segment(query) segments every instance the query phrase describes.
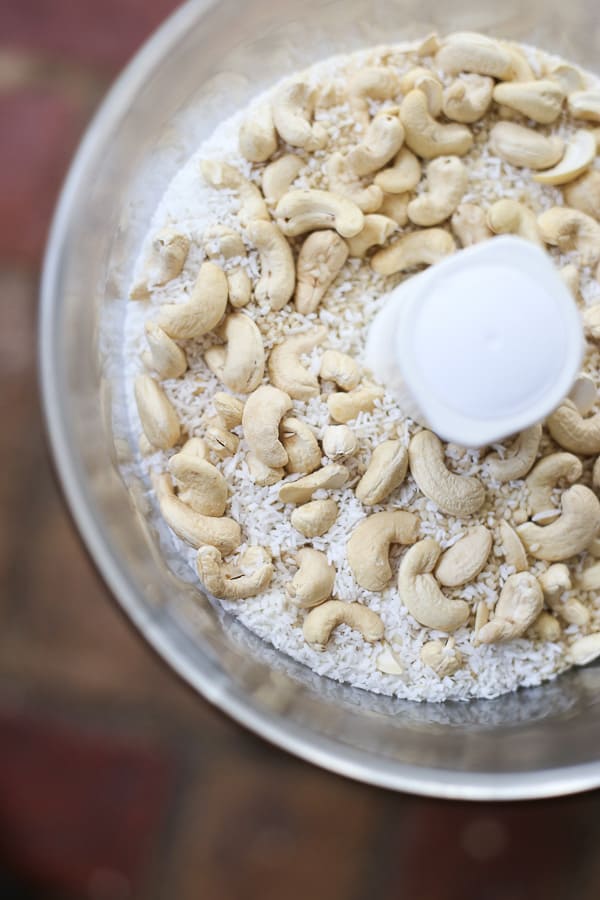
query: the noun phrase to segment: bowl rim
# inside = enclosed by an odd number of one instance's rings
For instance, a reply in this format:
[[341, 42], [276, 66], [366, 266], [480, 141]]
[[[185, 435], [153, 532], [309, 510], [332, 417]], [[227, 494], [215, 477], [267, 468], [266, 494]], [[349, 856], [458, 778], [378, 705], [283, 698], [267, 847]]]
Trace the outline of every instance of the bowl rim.
[[242, 696], [225, 674], [203, 655], [193, 667], [178, 653], [172, 640], [138, 603], [134, 584], [107, 542], [68, 437], [68, 424], [61, 396], [61, 369], [55, 338], [56, 311], [62, 303], [58, 287], [63, 258], [67, 252], [68, 225], [74, 201], [86, 182], [86, 173], [95, 151], [151, 73], [155, 64], [201, 16], [219, 0], [189, 0], [173, 12], [143, 45], [115, 81], [88, 126], [71, 163], [56, 206], [48, 238], [41, 275], [38, 338], [38, 371], [44, 418], [51, 454], [67, 505], [85, 545], [113, 597], [155, 651], [188, 685], [237, 723], [281, 749], [333, 773], [374, 786], [429, 797], [460, 800], [497, 801], [538, 799], [583, 792], [600, 786], [600, 761], [523, 773], [469, 773], [405, 764], [380, 757], [375, 762], [370, 754], [296, 724], [258, 705], [253, 698]]

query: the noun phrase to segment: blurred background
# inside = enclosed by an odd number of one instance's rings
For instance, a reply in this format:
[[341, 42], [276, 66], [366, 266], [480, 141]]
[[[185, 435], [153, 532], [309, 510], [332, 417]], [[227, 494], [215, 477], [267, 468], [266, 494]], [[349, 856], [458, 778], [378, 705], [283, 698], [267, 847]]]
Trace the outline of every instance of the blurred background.
[[111, 81], [147, 36], [178, 3], [169, 0], [0, 0], [0, 606], [0, 899], [5, 900], [163, 900], [272, 900], [373, 900], [598, 900], [600, 896], [600, 792], [556, 801], [495, 806], [429, 801], [368, 788], [320, 771], [269, 747], [234, 725], [193, 694], [158, 659], [124, 619], [96, 573], [73, 528], [51, 471], [40, 414], [35, 367], [37, 290], [42, 253], [55, 199], [77, 142]]

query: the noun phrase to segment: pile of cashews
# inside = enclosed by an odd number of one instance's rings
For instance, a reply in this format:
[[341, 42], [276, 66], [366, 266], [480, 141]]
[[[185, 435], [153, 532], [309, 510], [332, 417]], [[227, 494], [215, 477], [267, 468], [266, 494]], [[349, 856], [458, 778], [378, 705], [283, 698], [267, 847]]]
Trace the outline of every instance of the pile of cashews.
[[[289, 79], [249, 115], [239, 131], [239, 152], [251, 166], [251, 177], [226, 161], [204, 160], [200, 173], [209, 187], [230, 192], [236, 197], [238, 229], [215, 223], [203, 235], [204, 258], [191, 289], [180, 302], [160, 304], [146, 326], [145, 372], [135, 380], [135, 394], [142, 430], [140, 445], [145, 453], [177, 449], [153, 484], [163, 518], [178, 537], [198, 550], [197, 571], [204, 588], [218, 599], [243, 600], [267, 590], [275, 570], [267, 548], [243, 547], [241, 525], [225, 515], [230, 491], [218, 463], [238, 453], [242, 439], [248, 476], [260, 487], [279, 484], [280, 503], [292, 506], [290, 525], [308, 541], [326, 534], [339, 517], [339, 492], [347, 486], [359, 441], [350, 423], [374, 409], [385, 393], [350, 355], [328, 347], [328, 327], [313, 323], [267, 350], [255, 318], [243, 310], [251, 301], [272, 316], [290, 305], [303, 317], [316, 313], [349, 258], [359, 258], [383, 279], [436, 263], [457, 250], [501, 234], [515, 234], [540, 246], [572, 253], [573, 261], [560, 272], [575, 297], [582, 266], [600, 267], [600, 168], [594, 166], [599, 146], [600, 90], [588, 88], [583, 73], [568, 64], [549, 65], [537, 76], [519, 46], [473, 33], [454, 33], [442, 40], [433, 34], [413, 50], [420, 62], [400, 74], [394, 65], [363, 66], [351, 73], [341, 94], [336, 84], [313, 87], [301, 76]], [[465, 522], [484, 513], [488, 496], [481, 478], [450, 471], [442, 441], [428, 429], [414, 432], [407, 446], [399, 438], [378, 443], [352, 489], [367, 512], [347, 540], [347, 561], [357, 585], [369, 592], [385, 592], [394, 577], [389, 553], [393, 544], [406, 545], [398, 570], [398, 598], [421, 627], [451, 634], [471, 621], [475, 643], [486, 644], [528, 636], [549, 642], [561, 639], [563, 623], [589, 629], [590, 611], [572, 592], [600, 589], [600, 561], [587, 566], [574, 585], [568, 562], [582, 554], [600, 558], [600, 413], [590, 415], [598, 394], [592, 380], [583, 374], [572, 393], [547, 420], [517, 435], [507, 453], [489, 452], [482, 465], [493, 486], [521, 482], [528, 496], [528, 509], [492, 528], [473, 523], [449, 550], [421, 534], [418, 515], [396, 507], [380, 510], [410, 474], [420, 494], [444, 514]], [[295, 554], [296, 572], [285, 588], [289, 601], [305, 612], [303, 635], [313, 649], [324, 650], [335, 627], [344, 624], [359, 631], [367, 643], [384, 640], [383, 619], [364, 603], [333, 599], [336, 571], [324, 553], [307, 544]], [[496, 113], [488, 138], [488, 151], [510, 166], [532, 170], [535, 183], [563, 188], [565, 204], [537, 213], [520, 200], [501, 198], [485, 209], [463, 200], [469, 188], [469, 163], [462, 160], [475, 148], [474, 130], [492, 110]], [[203, 361], [225, 389], [216, 393], [201, 436], [187, 436], [161, 382], [186, 376], [188, 343], [213, 336]], [[154, 236], [142, 275], [131, 291], [132, 300], [145, 300], [183, 273], [192, 241], [171, 224]], [[474, 612], [457, 591], [485, 570], [493, 547], [513, 571], [505, 580], [493, 612], [482, 602]], [[343, 153], [322, 123], [319, 109], [347, 103], [361, 136]], [[464, 663], [452, 637], [424, 643], [420, 661], [442, 677], [452, 676]], [[320, 435], [298, 415], [297, 405], [315, 398], [326, 403], [331, 422]], [[600, 654], [600, 635], [591, 633], [570, 645], [570, 660], [581, 664]], [[293, 184], [314, 154], [321, 160], [325, 186], [301, 189]], [[584, 310], [587, 341], [600, 343], [600, 304]], [[404, 668], [387, 643], [377, 665], [384, 674], [400, 675]], [[547, 128], [567, 115], [580, 125], [567, 142]], [[529, 559], [551, 564], [537, 577], [529, 571]], [[318, 347], [321, 355], [318, 370], [302, 361]], [[259, 276], [248, 264], [250, 250], [258, 254]], [[581, 482], [593, 456], [592, 486]], [[554, 502], [556, 489], [564, 486], [559, 507]], [[541, 456], [541, 445], [555, 448]]]

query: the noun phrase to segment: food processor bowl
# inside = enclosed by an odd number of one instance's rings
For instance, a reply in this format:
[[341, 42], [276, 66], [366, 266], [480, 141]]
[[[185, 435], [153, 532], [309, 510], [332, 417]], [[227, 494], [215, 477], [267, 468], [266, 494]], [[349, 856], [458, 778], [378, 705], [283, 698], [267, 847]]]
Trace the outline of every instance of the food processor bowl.
[[592, 69], [596, 65], [600, 25], [593, 0], [503, 0], [457, 0], [449, 5], [433, 0], [253, 0], [193, 0], [177, 11], [142, 49], [112, 89], [85, 136], [63, 190], [50, 237], [43, 278], [40, 333], [42, 392], [55, 461], [70, 507], [89, 550], [121, 606], [164, 659], [206, 699], [267, 740], [315, 764], [364, 782], [425, 795], [469, 799], [518, 799], [564, 794], [600, 786], [600, 667], [574, 670], [547, 684], [489, 700], [466, 702], [414, 703], [368, 693], [319, 676], [270, 647], [202, 595], [150, 502], [135, 460], [136, 428], [124, 411], [125, 362], [122, 339], [128, 281], [149, 219], [172, 175], [217, 123], [279, 78], [327, 56], [367, 46], [423, 37], [432, 31], [476, 30], [537, 45]]

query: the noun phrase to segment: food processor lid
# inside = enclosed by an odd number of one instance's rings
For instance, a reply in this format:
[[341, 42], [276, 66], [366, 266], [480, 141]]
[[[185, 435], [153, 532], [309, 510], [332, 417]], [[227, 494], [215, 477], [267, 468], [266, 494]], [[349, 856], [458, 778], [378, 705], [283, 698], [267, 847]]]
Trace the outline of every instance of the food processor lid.
[[429, 427], [445, 440], [476, 447], [495, 442], [535, 424], [555, 409], [570, 390], [582, 363], [584, 343], [581, 317], [574, 300], [546, 253], [528, 241], [503, 235], [462, 251], [403, 283], [390, 293], [388, 301], [373, 323], [367, 343], [366, 362], [376, 376], [397, 399], [406, 413]]

